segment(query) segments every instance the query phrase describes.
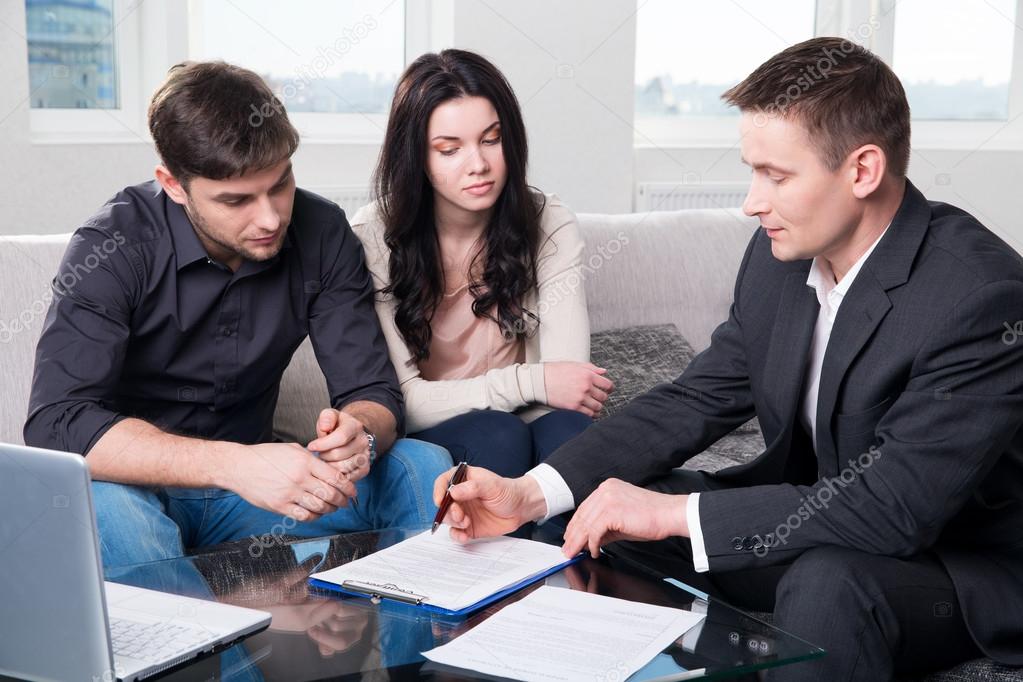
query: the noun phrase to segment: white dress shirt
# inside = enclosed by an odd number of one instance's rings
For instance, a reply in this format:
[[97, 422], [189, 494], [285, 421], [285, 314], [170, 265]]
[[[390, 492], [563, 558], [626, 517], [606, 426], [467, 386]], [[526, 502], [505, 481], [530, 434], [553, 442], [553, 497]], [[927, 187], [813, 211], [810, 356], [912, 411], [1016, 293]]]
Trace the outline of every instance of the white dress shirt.
[[835, 282], [835, 276], [829, 263], [822, 258], [814, 258], [806, 284], [815, 290], [820, 307], [814, 331], [809, 365], [803, 388], [804, 397], [799, 414], [803, 426], [811, 434], [814, 450], [817, 451], [817, 436], [816, 415], [819, 386], [824, 358], [834, 323], [840, 306], [862, 266], [887, 231], [887, 226], [864, 254], [856, 261], [840, 282]]
[[[799, 415], [803, 425], [812, 435], [815, 451], [816, 447], [816, 413], [820, 377], [826, 350], [834, 322], [841, 304], [862, 266], [887, 231], [887, 226], [882, 233], [853, 265], [840, 282], [836, 283], [834, 273], [826, 260], [817, 256], [813, 259], [806, 284], [815, 290], [820, 306], [811, 346], [808, 370], [803, 389], [803, 399]], [[540, 487], [547, 505], [547, 514], [538, 522], [543, 523], [552, 517], [575, 508], [574, 496], [561, 475], [545, 462], [526, 473], [533, 477]], [[709, 571], [709, 559], [707, 555], [699, 515], [699, 493], [693, 493], [688, 496], [686, 511], [693, 553], [694, 569], [698, 572]]]

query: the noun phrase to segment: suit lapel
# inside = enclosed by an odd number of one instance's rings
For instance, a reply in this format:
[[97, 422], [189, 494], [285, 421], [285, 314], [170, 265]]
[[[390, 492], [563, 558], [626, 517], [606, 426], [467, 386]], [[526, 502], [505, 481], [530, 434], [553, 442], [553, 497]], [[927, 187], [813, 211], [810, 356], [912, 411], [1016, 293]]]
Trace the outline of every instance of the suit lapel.
[[891, 303], [885, 291], [869, 273], [861, 270], [840, 308], [833, 327], [824, 358], [819, 385], [816, 418], [816, 428], [817, 434], [815, 446], [822, 475], [837, 475], [837, 471], [831, 471], [833, 463], [837, 463], [837, 448], [830, 428], [839, 388], [851, 364], [866, 344], [891, 308]]
[[864, 264], [839, 308], [825, 354], [819, 387], [816, 417], [817, 438], [815, 444], [822, 475], [837, 475], [837, 448], [830, 428], [840, 388], [852, 363], [873, 335], [893, 305], [887, 292], [907, 282], [913, 264], [929, 225], [931, 214], [930, 207], [923, 195], [907, 179], [904, 198], [888, 230]]
[[765, 385], [772, 396], [765, 407], [772, 412], [771, 417], [780, 426], [778, 440], [783, 442], [767, 443], [768, 449], [776, 449], [785, 452], [792, 437], [792, 425], [801, 397], [809, 351], [819, 307], [815, 292], [805, 284], [810, 261], [806, 261], [806, 267], [791, 273], [786, 278], [780, 299], [773, 331], [766, 357]]

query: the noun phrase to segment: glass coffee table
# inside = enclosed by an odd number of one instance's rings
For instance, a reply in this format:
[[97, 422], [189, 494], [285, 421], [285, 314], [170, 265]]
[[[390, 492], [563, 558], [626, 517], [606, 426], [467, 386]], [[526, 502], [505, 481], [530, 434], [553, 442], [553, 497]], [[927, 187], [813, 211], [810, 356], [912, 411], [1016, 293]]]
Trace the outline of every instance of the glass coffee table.
[[[796, 663], [823, 655], [823, 650], [725, 603], [676, 582], [662, 580], [642, 566], [622, 558], [585, 559], [464, 619], [435, 615], [413, 606], [385, 601], [378, 604], [367, 599], [342, 597], [308, 587], [307, 575], [339, 565], [405, 539], [422, 529], [390, 529], [382, 531], [352, 533], [314, 540], [269, 536], [234, 542], [194, 556], [105, 570], [107, 580], [264, 610], [274, 615], [270, 628], [228, 648], [161, 676], [166, 680], [298, 681], [364, 679], [398, 680], [413, 679], [456, 680], [486, 679], [482, 674], [428, 662], [419, 652], [442, 645], [543, 584], [706, 613], [706, 620], [671, 645], [629, 680], [717, 679], [737, 677], [765, 668]], [[605, 682], [622, 682], [612, 670]]]

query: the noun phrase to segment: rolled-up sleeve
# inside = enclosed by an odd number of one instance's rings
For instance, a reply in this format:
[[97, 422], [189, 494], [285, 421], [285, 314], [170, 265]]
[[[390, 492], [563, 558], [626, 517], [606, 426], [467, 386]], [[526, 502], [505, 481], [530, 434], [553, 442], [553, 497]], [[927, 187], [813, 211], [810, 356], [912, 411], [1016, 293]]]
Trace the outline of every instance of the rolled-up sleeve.
[[324, 261], [320, 291], [312, 305], [310, 313], [310, 337], [319, 365], [325, 376], [332, 406], [337, 409], [357, 400], [371, 401], [382, 405], [395, 415], [398, 436], [404, 434], [404, 406], [401, 392], [374, 306], [374, 291], [361, 243], [352, 231], [342, 212], [338, 212], [339, 224], [325, 239], [322, 252]]
[[81, 228], [72, 238], [52, 284], [53, 296], [37, 347], [28, 416], [22, 436], [28, 445], [83, 454], [87, 454], [105, 432], [124, 417], [114, 409], [115, 390], [120, 377], [130, 333], [131, 303], [137, 279], [123, 247], [110, 252], [110, 235], [96, 228]]

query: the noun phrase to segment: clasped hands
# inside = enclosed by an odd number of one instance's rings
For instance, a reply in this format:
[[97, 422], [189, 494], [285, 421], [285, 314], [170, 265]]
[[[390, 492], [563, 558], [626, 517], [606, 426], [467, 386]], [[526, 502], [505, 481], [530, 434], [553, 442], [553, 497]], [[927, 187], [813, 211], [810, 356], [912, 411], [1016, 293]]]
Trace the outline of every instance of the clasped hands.
[[369, 442], [362, 421], [348, 413], [326, 408], [320, 413], [316, 426], [317, 438], [304, 447], [296, 443], [269, 443], [246, 446], [229, 462], [230, 471], [224, 477], [236, 493], [256, 506], [290, 517], [301, 522], [313, 521], [346, 505], [357, 496], [355, 483], [370, 473]]
[[[593, 558], [598, 557], [601, 546], [621, 540], [658, 540], [673, 536], [689, 536], [686, 508], [689, 495], [673, 495], [655, 492], [615, 479], [607, 479], [579, 505], [566, 529], [562, 551], [566, 557], [571, 557], [586, 549]], [[467, 480], [451, 488], [452, 502], [444, 521], [451, 527], [451, 538], [463, 543], [475, 538], [503, 535], [516, 529], [524, 523], [542, 518], [548, 511], [539, 483], [529, 475], [513, 479], [501, 477], [486, 469], [469, 466]], [[446, 492], [454, 468], [436, 479], [434, 490], [434, 500], [438, 505]]]

